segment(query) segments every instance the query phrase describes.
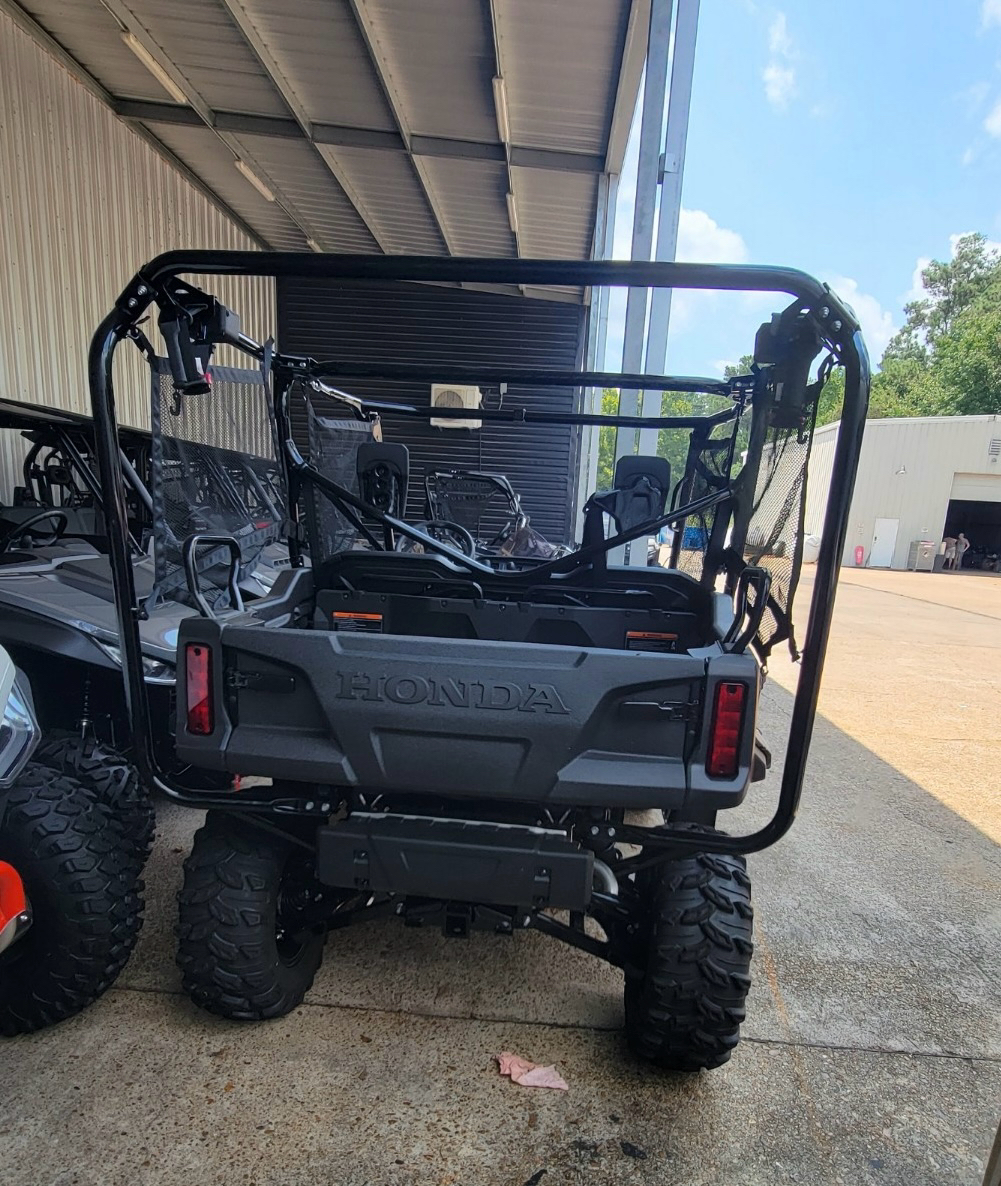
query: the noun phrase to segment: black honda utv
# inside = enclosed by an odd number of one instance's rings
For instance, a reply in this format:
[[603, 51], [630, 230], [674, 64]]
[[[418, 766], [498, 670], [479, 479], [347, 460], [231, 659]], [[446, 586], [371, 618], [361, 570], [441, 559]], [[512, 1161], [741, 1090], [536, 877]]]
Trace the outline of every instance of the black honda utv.
[[[236, 1020], [280, 1017], [302, 1001], [320, 962], [327, 930], [387, 910], [413, 925], [436, 923], [454, 937], [480, 927], [503, 935], [533, 927], [624, 969], [627, 1037], [637, 1054], [667, 1069], [694, 1070], [722, 1065], [736, 1046], [749, 980], [753, 923], [744, 854], [776, 842], [791, 825], [800, 795], [868, 395], [868, 363], [855, 316], [827, 287], [798, 271], [753, 267], [179, 252], [156, 258], [136, 275], [95, 335], [90, 356], [91, 391], [109, 532], [132, 728], [147, 776], [178, 801], [210, 809], [186, 865], [180, 900], [179, 962], [187, 991], [204, 1008]], [[222, 274], [317, 277], [349, 285], [378, 281], [771, 290], [794, 299], [758, 331], [750, 373], [726, 380], [498, 367], [291, 356], [243, 336], [237, 315], [183, 277]], [[479, 552], [467, 537], [407, 520], [408, 453], [381, 424], [449, 411], [349, 395], [336, 386], [370, 378], [507, 385], [503, 406], [476, 415], [522, 425], [650, 427], [687, 433], [687, 460], [679, 474], [661, 457], [620, 458], [612, 487], [586, 501], [581, 543], [566, 555], [514, 557]], [[245, 606], [240, 596], [241, 540], [223, 533], [191, 533], [180, 559], [176, 751], [205, 781], [181, 786], [159, 767], [142, 658], [115, 420], [112, 369], [115, 348], [153, 304], [168, 348], [171, 383], [154, 413], [153, 496], [167, 469], [222, 443], [233, 449], [233, 425], [245, 425], [247, 454], [275, 453], [283, 484], [290, 565], [266, 595]], [[820, 391], [835, 364], [846, 369], [844, 410], [777, 810], [767, 827], [742, 837], [716, 830], [718, 813], [739, 804], [770, 763], [755, 727], [764, 660], [779, 641], [795, 649], [791, 610], [802, 554], [806, 466]], [[704, 416], [609, 416], [534, 410], [528, 391], [611, 387], [655, 392], [694, 392]], [[258, 360], [264, 384], [231, 389], [213, 378], [213, 351], [223, 345]], [[200, 555], [228, 557], [228, 596], [206, 597]], [[645, 567], [646, 540], [668, 524], [674, 529], [670, 567]], [[219, 774], [255, 776], [243, 790], [218, 792]], [[621, 561], [630, 542], [644, 553], [635, 566]]]

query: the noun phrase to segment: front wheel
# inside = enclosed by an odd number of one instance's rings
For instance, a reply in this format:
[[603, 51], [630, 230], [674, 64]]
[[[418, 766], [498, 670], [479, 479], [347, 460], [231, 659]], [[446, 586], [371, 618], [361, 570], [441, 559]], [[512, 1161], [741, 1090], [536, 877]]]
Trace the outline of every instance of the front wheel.
[[750, 980], [753, 916], [745, 858], [728, 854], [698, 853], [669, 862], [643, 881], [648, 894], [645, 920], [632, 960], [626, 967], [625, 1018], [627, 1041], [635, 1054], [668, 1071], [695, 1071], [715, 1068], [727, 1062], [738, 1042]]
[[14, 869], [22, 882], [32, 922], [0, 956], [0, 1034], [7, 1036], [31, 1032], [70, 1017], [92, 1002], [112, 984], [129, 959], [141, 925], [143, 906], [135, 863], [113, 826], [110, 813], [84, 785], [38, 763], [30, 761], [12, 788], [0, 793], [0, 858]]
[[263, 1020], [285, 1016], [301, 1003], [322, 960], [324, 929], [309, 924], [307, 910], [315, 889], [309, 852], [300, 845], [222, 812], [209, 812], [205, 825], [196, 833], [192, 852], [185, 862], [183, 884], [179, 893], [178, 960], [184, 987], [194, 1003], [209, 1011], [233, 1020]]

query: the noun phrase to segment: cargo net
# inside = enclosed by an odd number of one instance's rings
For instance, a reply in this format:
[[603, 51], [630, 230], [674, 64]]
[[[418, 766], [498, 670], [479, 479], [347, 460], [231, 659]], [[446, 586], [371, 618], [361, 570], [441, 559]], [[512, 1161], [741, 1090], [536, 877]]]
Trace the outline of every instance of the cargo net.
[[[310, 463], [320, 474], [359, 496], [358, 453], [361, 446], [376, 440], [376, 422], [321, 416], [307, 397], [308, 451]], [[359, 537], [359, 523], [341, 510], [316, 486], [310, 483], [305, 488], [305, 511], [311, 557], [314, 563], [353, 548]]]
[[[193, 534], [226, 535], [238, 541], [240, 557], [238, 579], [245, 582], [261, 566], [264, 549], [282, 539], [287, 500], [273, 436], [268, 390], [259, 371], [214, 366], [211, 370], [212, 392], [202, 395], [183, 395], [175, 390], [166, 359], [157, 359], [153, 368], [151, 473], [155, 580], [153, 600], [162, 599], [194, 604], [183, 569], [182, 546]], [[200, 589], [212, 609], [228, 606], [228, 549], [207, 547], [198, 551], [196, 562]]]
[[[731, 483], [730, 462], [733, 434], [738, 432], [739, 426], [735, 425], [723, 435], [700, 440], [693, 437], [687, 467], [692, 479], [682, 501], [686, 503], [701, 499], [725, 489]], [[710, 548], [718, 515], [729, 518], [730, 510], [726, 503], [688, 517], [684, 522], [677, 567], [700, 582], [709, 583], [715, 580], [722, 562], [720, 540], [717, 543], [715, 559], [710, 559]]]
[[771, 576], [771, 591], [759, 632], [759, 644], [766, 657], [777, 643], [787, 640], [794, 660], [799, 657], [792, 617], [792, 606], [801, 568], [807, 468], [812, 434], [792, 429], [769, 428], [762, 453], [743, 550], [744, 564], [764, 568]]
[[802, 567], [808, 469], [819, 400], [835, 363], [831, 355], [820, 365], [816, 380], [806, 387], [804, 402], [798, 410], [795, 424], [783, 423], [782, 409], [772, 404], [775, 393], [770, 388], [761, 393], [757, 414], [767, 417], [759, 452], [754, 444], [750, 451], [759, 456], [751, 497], [747, 495], [753, 469], [750, 465], [734, 485], [737, 498], [735, 533], [743, 542], [741, 550], [726, 552], [731, 569], [750, 566], [763, 568], [771, 575], [771, 586], [757, 641], [762, 658], [766, 660], [775, 645], [786, 640], [793, 660], [800, 659], [793, 618], [793, 605]]

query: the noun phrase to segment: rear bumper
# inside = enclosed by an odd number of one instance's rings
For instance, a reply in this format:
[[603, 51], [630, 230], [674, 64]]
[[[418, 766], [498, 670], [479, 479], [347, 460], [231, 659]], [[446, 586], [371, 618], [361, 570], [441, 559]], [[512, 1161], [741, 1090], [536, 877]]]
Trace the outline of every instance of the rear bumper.
[[[400, 792], [557, 805], [708, 810], [733, 806], [741, 801], [750, 779], [759, 672], [751, 655], [664, 654], [470, 640], [227, 626], [205, 619], [188, 619], [181, 631], [179, 686], [185, 687], [184, 644], [192, 641], [212, 648], [214, 726], [206, 737], [188, 733], [180, 712], [176, 748], [181, 759], [201, 767], [372, 792]], [[710, 779], [704, 772], [714, 686], [722, 680], [747, 682], [750, 708], [743, 725], [738, 770], [732, 779]]]

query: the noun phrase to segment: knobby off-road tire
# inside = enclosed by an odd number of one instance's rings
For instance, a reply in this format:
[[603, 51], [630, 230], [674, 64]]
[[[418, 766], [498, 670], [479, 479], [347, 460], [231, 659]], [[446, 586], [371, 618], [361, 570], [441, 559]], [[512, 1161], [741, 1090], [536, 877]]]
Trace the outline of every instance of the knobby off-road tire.
[[645, 879], [649, 897], [649, 912], [635, 951], [635, 962], [626, 968], [625, 1011], [627, 1041], [635, 1054], [665, 1070], [692, 1071], [715, 1068], [728, 1061], [737, 1044], [750, 982], [753, 914], [745, 859], [739, 855], [698, 853], [669, 863]]
[[7, 1036], [30, 1032], [70, 1017], [92, 1002], [114, 982], [129, 958], [141, 926], [143, 905], [135, 865], [111, 823], [109, 812], [86, 786], [34, 761], [27, 766], [13, 788], [0, 792], [0, 858], [12, 864], [22, 878], [32, 915], [31, 927], [0, 956], [0, 1034]]
[[235, 1020], [261, 1020], [282, 1017], [299, 1005], [311, 985], [322, 958], [325, 934], [309, 931], [287, 933], [285, 899], [309, 855], [301, 847], [223, 812], [209, 812], [206, 823], [196, 834], [191, 855], [185, 860], [183, 885], [179, 893], [178, 962], [185, 989], [195, 1003], [210, 1012]]
[[52, 731], [43, 739], [36, 752], [36, 760], [78, 780], [93, 790], [97, 798], [112, 814], [125, 840], [133, 849], [140, 867], [144, 865], [152, 849], [155, 832], [155, 812], [150, 794], [141, 784], [137, 770], [126, 758], [115, 750], [92, 738], [85, 739], [68, 732]]

